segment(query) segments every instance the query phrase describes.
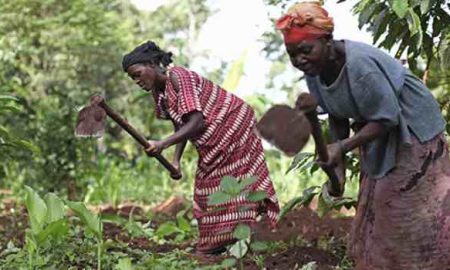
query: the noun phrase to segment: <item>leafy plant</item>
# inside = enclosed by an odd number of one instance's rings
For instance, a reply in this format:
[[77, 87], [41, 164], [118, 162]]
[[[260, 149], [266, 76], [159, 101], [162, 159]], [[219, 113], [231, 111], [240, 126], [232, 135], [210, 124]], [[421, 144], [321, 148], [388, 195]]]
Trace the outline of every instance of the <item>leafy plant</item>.
[[[353, 199], [348, 197], [333, 197], [328, 194], [327, 181], [321, 186], [313, 186], [304, 190], [301, 196], [296, 197], [292, 199], [281, 209], [280, 216], [280, 220], [297, 205], [308, 206], [316, 195], [318, 198], [318, 207], [317, 211], [320, 217], [333, 210], [339, 210], [343, 206], [349, 209], [355, 206], [357, 202]], [[315, 155], [312, 153], [307, 153], [301, 152], [295, 156], [289, 168], [286, 173], [288, 173], [294, 170], [299, 170], [303, 172], [307, 171], [311, 175], [318, 171], [318, 165], [314, 162]], [[347, 164], [350, 164], [350, 168], [351, 176], [348, 178], [353, 178], [357, 176], [357, 166], [354, 167], [355, 159], [352, 153], [348, 154]]]
[[[56, 241], [64, 239], [68, 234], [69, 230], [65, 216], [65, 204], [59, 197], [52, 193], [47, 193], [43, 200], [30, 186], [25, 186], [26, 194], [26, 199], [25, 203], [27, 208], [29, 220], [30, 228], [26, 230], [26, 248], [28, 252], [28, 262], [30, 270], [35, 266], [39, 266], [45, 263], [40, 256], [40, 249], [49, 247]], [[102, 222], [99, 216], [89, 211], [83, 203], [79, 202], [73, 202], [67, 201], [66, 203], [75, 213], [86, 227], [86, 232], [92, 233], [95, 237], [97, 242], [97, 269], [101, 270], [101, 260], [103, 244], [103, 238]]]
[[75, 202], [67, 201], [66, 203], [75, 213], [86, 227], [87, 231], [93, 233], [96, 239], [97, 243], [97, 269], [100, 270], [101, 268], [101, 259], [103, 248], [103, 224], [100, 216], [89, 211], [83, 203], [79, 202]]
[[386, 0], [382, 1], [362, 0], [357, 3], [354, 8], [354, 12], [359, 15], [359, 27], [368, 26], [373, 35], [373, 43], [390, 50], [397, 44], [398, 48], [395, 56], [399, 58], [407, 49], [409, 62], [411, 68], [417, 68], [417, 57], [423, 53], [426, 58], [426, 65], [425, 70], [429, 69], [431, 61], [437, 57], [443, 40], [449, 31], [450, 16], [444, 0], [428, 0], [424, 1], [404, 0]]
[[[33, 144], [29, 141], [18, 138], [14, 135], [12, 135], [8, 128], [0, 123], [0, 161], [5, 162], [8, 160], [12, 160], [16, 157], [15, 152], [18, 150], [24, 150], [28, 152], [35, 153], [39, 153], [39, 149]], [[10, 95], [0, 95], [0, 116], [7, 114], [16, 114], [21, 112], [22, 110], [21, 106], [18, 105], [19, 100], [18, 98]]]
[[155, 235], [160, 238], [164, 238], [168, 236], [175, 235], [174, 241], [177, 243], [181, 242], [187, 239], [193, 235], [193, 230], [189, 221], [186, 217], [185, 218], [187, 210], [184, 210], [177, 213], [176, 218], [176, 222], [172, 221], [168, 221], [161, 224], [157, 230], [156, 229]]
[[[208, 205], [218, 206], [231, 200], [240, 197], [252, 202], [260, 202], [267, 198], [266, 192], [261, 190], [253, 191], [249, 191], [248, 187], [257, 181], [257, 177], [251, 177], [240, 180], [231, 176], [224, 176], [221, 180], [219, 190], [209, 196]], [[230, 254], [239, 261], [240, 267], [243, 270], [243, 264], [242, 259], [250, 249], [255, 251], [259, 251], [265, 249], [265, 243], [261, 242], [251, 242], [251, 227], [243, 223], [238, 223], [233, 232], [233, 235], [237, 242], [230, 246], [229, 251]], [[233, 265], [232, 260], [223, 261], [227, 265]], [[246, 210], [243, 206], [242, 210]]]
[[39, 258], [39, 250], [43, 247], [47, 246], [54, 240], [62, 239], [67, 235], [68, 231], [66, 220], [64, 218], [64, 203], [54, 193], [48, 193], [43, 200], [30, 186], [25, 186], [26, 192], [26, 205], [29, 217], [30, 228], [26, 230], [26, 245], [29, 256], [29, 266], [31, 269], [34, 264], [35, 256]]

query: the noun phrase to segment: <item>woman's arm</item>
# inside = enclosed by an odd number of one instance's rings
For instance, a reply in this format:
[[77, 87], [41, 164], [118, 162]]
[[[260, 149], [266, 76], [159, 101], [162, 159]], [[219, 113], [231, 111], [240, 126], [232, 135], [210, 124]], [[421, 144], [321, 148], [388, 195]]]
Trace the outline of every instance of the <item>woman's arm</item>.
[[[322, 165], [331, 167], [335, 167], [340, 161], [346, 152], [363, 145], [367, 143], [388, 132], [389, 129], [390, 128], [380, 122], [372, 121], [366, 124], [362, 129], [353, 136], [339, 141], [328, 146], [329, 158], [328, 162], [322, 164]], [[331, 121], [330, 123], [330, 129], [331, 127]], [[340, 139], [344, 137], [340, 137]]]
[[[327, 164], [334, 164], [336, 173], [341, 184], [341, 190], [344, 190], [345, 180], [346, 163], [345, 156], [345, 152], [339, 152], [339, 145], [335, 142], [348, 138], [350, 133], [350, 125], [348, 119], [337, 118], [329, 114], [329, 124], [330, 138], [332, 144], [328, 145], [329, 161], [324, 166], [331, 166]], [[323, 166], [323, 163], [319, 163], [319, 165]]]
[[[187, 145], [187, 140], [180, 141], [182, 142], [177, 143], [176, 148], [174, 154], [172, 163], [177, 170], [180, 170], [180, 163], [182, 155], [185, 149], [186, 143]], [[173, 121], [174, 128], [174, 132], [177, 132], [179, 128], [179, 126]]]
[[180, 166], [180, 161], [183, 153], [185, 149], [187, 142], [187, 140], [184, 140], [176, 145], [176, 147], [173, 159], [173, 163], [175, 167], [177, 167], [178, 170]]
[[[176, 144], [186, 141], [188, 139], [193, 137], [197, 135], [204, 129], [205, 125], [202, 113], [197, 111], [195, 111], [186, 115], [183, 119], [185, 119], [185, 124], [180, 127], [175, 133], [166, 138], [159, 141], [149, 141], [150, 146], [145, 150], [147, 153], [152, 154], [158, 153], [170, 146]], [[180, 147], [179, 152], [182, 153], [182, 150], [180, 145]]]
[[353, 136], [349, 138], [345, 139], [341, 141], [341, 147], [344, 153], [367, 143], [388, 132], [389, 128], [385, 125], [379, 122], [372, 121], [374, 122], [369, 122], [358, 132]]

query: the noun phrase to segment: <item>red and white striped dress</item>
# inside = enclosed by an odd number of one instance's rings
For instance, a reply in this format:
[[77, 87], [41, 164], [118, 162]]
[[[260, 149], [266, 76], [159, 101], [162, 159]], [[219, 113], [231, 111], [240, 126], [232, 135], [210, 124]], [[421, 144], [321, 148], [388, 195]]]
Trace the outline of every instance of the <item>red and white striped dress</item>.
[[[270, 178], [265, 160], [261, 141], [255, 132], [256, 120], [252, 108], [239, 98], [194, 72], [182, 67], [174, 67], [169, 70], [170, 76], [176, 75], [179, 92], [173, 86], [171, 80], [167, 79], [164, 93], [154, 95], [156, 103], [156, 116], [165, 119], [171, 118], [177, 125], [183, 125], [182, 116], [192, 112], [197, 111], [202, 113], [206, 126], [205, 130], [196, 137], [190, 140], [195, 146], [199, 155], [198, 166], [195, 179], [194, 196], [194, 216], [198, 220], [200, 237], [197, 246], [197, 250], [202, 251], [210, 250], [224, 245], [233, 242], [232, 231], [238, 223], [253, 223], [261, 210], [263, 205], [273, 226], [277, 222], [279, 211], [278, 201]], [[252, 191], [263, 190], [267, 193], [268, 199], [264, 204], [251, 202], [241, 197], [219, 206], [222, 210], [207, 205], [209, 195], [218, 191], [222, 176], [232, 176], [240, 179], [252, 176], [257, 176], [258, 180], [248, 188]]]

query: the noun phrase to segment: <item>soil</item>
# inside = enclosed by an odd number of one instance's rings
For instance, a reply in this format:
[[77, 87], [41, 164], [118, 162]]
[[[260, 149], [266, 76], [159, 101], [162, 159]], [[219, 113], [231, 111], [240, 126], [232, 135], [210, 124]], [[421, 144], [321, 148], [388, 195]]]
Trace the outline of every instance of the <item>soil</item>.
[[[254, 233], [253, 239], [264, 241], [284, 241], [284, 246], [270, 253], [260, 253], [264, 258], [265, 269], [300, 269], [302, 265], [315, 261], [318, 267], [315, 269], [322, 270], [332, 269], [340, 262], [335, 250], [345, 253], [345, 240], [350, 229], [352, 219], [348, 217], [344, 218], [333, 218], [329, 216], [321, 218], [309, 208], [297, 208], [288, 213], [275, 229], [271, 229], [267, 220], [264, 219], [256, 224], [253, 229]], [[26, 211], [23, 206], [3, 202], [3, 206], [0, 211], [0, 254], [10, 240], [17, 246], [22, 246], [24, 242], [24, 233], [27, 226]], [[165, 253], [177, 248], [182, 249], [195, 244], [190, 242], [177, 246], [168, 244], [162, 245], [155, 244], [145, 237], [131, 237], [123, 227], [113, 223], [104, 223], [104, 238], [126, 243], [129, 247], [159, 253]], [[109, 207], [99, 210], [104, 213], [119, 215], [126, 218], [131, 214], [136, 215], [135, 220], [145, 221], [144, 210], [138, 206], [126, 207], [116, 209]], [[190, 255], [202, 265], [219, 263], [226, 257], [222, 256], [206, 256]], [[245, 269], [260, 269], [248, 255], [245, 264]], [[333, 249], [322, 247], [328, 244], [330, 240], [336, 239]]]

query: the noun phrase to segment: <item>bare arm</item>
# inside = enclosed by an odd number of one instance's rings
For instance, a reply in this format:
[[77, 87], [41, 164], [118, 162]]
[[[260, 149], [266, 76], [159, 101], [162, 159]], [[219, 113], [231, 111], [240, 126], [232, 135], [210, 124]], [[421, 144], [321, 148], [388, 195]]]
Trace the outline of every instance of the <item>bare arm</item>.
[[[185, 149], [185, 147], [187, 143], [187, 139], [180, 142], [176, 145], [176, 148], [174, 153], [173, 162], [174, 166], [178, 169], [180, 168], [180, 161], [183, 153]], [[175, 133], [176, 132], [177, 132], [179, 128], [177, 124], [174, 122], [173, 121]]]
[[345, 151], [339, 151], [339, 145], [336, 146], [335, 142], [348, 138], [350, 133], [350, 125], [348, 119], [337, 118], [329, 114], [329, 124], [330, 138], [332, 144], [328, 146], [329, 157], [329, 164], [335, 164], [336, 168], [335, 167], [335, 172], [338, 177], [341, 184], [341, 190], [344, 190], [345, 182], [346, 161], [345, 156]]
[[345, 152], [349, 151], [362, 145], [367, 143], [388, 132], [389, 128], [379, 122], [368, 122], [362, 129], [353, 136], [349, 138], [342, 140], [341, 144], [344, 151]]
[[[163, 148], [166, 148], [170, 146], [175, 144], [182, 143], [182, 141], [185, 145], [187, 140], [199, 134], [204, 129], [205, 125], [202, 113], [197, 111], [188, 114], [184, 118], [187, 122], [179, 128], [175, 133], [166, 138], [161, 141]], [[180, 145], [179, 150], [182, 150]], [[184, 149], [184, 145], [182, 148]], [[179, 152], [182, 153], [182, 151]]]
[[[336, 167], [336, 172], [340, 179], [345, 179], [345, 153], [351, 150], [367, 143], [388, 132], [389, 128], [385, 125], [379, 122], [372, 121], [367, 123], [363, 128], [352, 137], [348, 137], [349, 133], [348, 122], [340, 122], [340, 120], [334, 121], [337, 119], [330, 118], [330, 130], [333, 143], [328, 145], [329, 160], [325, 163], [320, 163], [321, 166], [330, 167]], [[339, 139], [341, 143], [336, 143]]]
[[[205, 126], [205, 122], [203, 114], [199, 111], [192, 111], [182, 116], [183, 123], [180, 127], [175, 129], [176, 130], [173, 134], [166, 138], [159, 141], [149, 141], [150, 146], [145, 150], [149, 154], [159, 153], [166, 148], [171, 146], [177, 144], [174, 157], [176, 161], [180, 159], [186, 144], [187, 140], [194, 137], [204, 130]], [[169, 73], [169, 76], [167, 76], [167, 80], [169, 80], [177, 93], [180, 93], [182, 89], [179, 88], [184, 86], [180, 83], [175, 73]]]

